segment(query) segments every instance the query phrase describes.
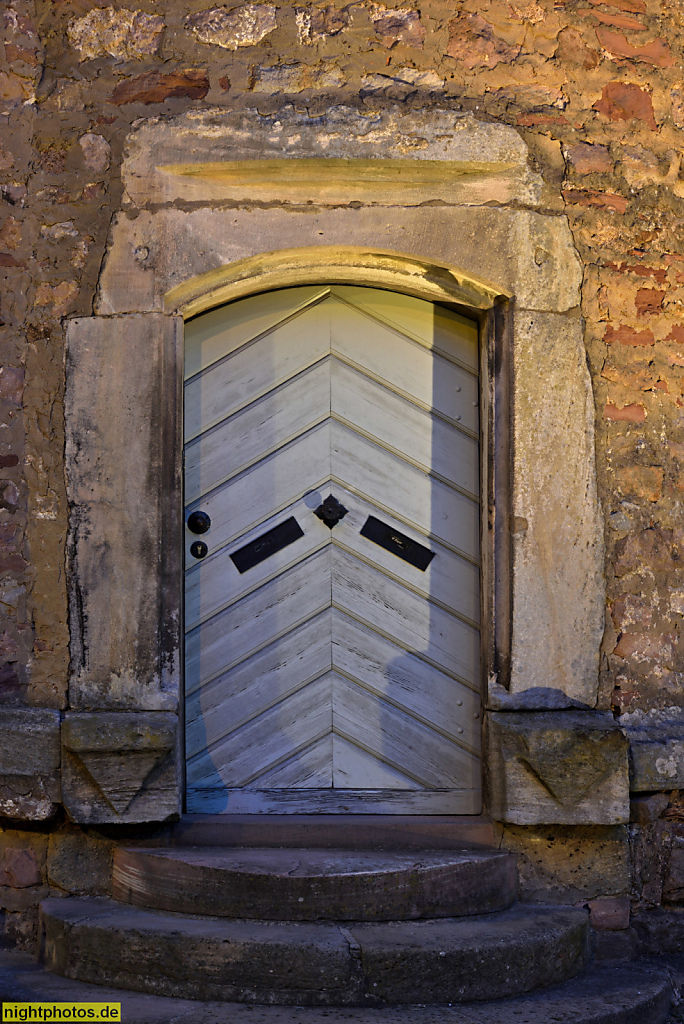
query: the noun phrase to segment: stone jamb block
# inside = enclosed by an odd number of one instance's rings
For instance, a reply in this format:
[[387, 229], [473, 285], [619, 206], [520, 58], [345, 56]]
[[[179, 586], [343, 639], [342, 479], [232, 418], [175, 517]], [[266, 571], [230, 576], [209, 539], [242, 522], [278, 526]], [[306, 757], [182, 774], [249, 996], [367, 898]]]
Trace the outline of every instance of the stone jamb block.
[[100, 317], [72, 319], [67, 330], [67, 379], [65, 405], [67, 490], [71, 508], [68, 551], [71, 640], [70, 707], [76, 710], [177, 711], [180, 685], [180, 632], [182, 580], [181, 417], [182, 349], [178, 318], [153, 313], [105, 319]]
[[518, 824], [621, 824], [629, 821], [628, 744], [626, 736], [609, 713], [590, 711], [566, 710], [549, 712], [492, 712], [487, 717], [489, 805], [491, 815], [496, 820]]
[[44, 820], [53, 816], [60, 801], [60, 712], [56, 710], [33, 708], [28, 709], [2, 708], [0, 715], [0, 816], [17, 820]]
[[63, 802], [72, 820], [82, 823], [165, 821], [180, 814], [180, 776], [178, 715], [166, 712], [67, 712], [62, 727], [63, 766], [62, 773]]

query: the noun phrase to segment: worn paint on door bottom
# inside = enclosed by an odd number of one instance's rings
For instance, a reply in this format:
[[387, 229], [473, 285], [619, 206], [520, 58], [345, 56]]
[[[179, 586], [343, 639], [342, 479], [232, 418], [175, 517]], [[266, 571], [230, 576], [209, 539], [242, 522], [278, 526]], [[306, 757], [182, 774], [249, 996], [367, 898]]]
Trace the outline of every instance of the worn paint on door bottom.
[[185, 519], [198, 510], [209, 516], [210, 527], [200, 534], [187, 528], [185, 642], [187, 805], [188, 812], [473, 813], [480, 812], [480, 613], [479, 396], [477, 324], [446, 308], [404, 295], [360, 287], [312, 285], [253, 296], [202, 315], [186, 325], [185, 435]]

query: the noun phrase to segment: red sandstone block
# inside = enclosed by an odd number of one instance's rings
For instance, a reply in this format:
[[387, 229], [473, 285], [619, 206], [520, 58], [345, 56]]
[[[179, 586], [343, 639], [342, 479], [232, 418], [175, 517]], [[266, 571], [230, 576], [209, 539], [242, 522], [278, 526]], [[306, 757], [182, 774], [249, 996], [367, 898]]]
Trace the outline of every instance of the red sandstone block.
[[654, 345], [655, 341], [653, 334], [651, 330], [638, 331], [635, 329], [626, 325], [620, 325], [617, 329], [608, 324], [604, 337], [605, 344], [610, 344], [617, 343], [628, 346], [642, 347]]
[[152, 71], [121, 81], [114, 90], [110, 98], [112, 103], [120, 105], [136, 102], [145, 104], [160, 103], [171, 97], [186, 97], [192, 99], [203, 99], [209, 90], [209, 82], [206, 72], [202, 69], [182, 69], [168, 74]]
[[603, 87], [601, 99], [593, 105], [593, 109], [613, 120], [625, 120], [636, 119], [641, 120], [655, 131], [656, 125], [651, 94], [647, 91], [634, 84], [614, 81]]
[[590, 922], [593, 928], [600, 930], [621, 930], [629, 927], [630, 919], [630, 901], [628, 897], [605, 897], [593, 900], [588, 903], [590, 915]]
[[574, 169], [581, 174], [610, 172], [613, 168], [613, 163], [607, 146], [579, 143], [568, 148], [567, 156]]
[[611, 402], [607, 402], [604, 408], [603, 414], [603, 418], [607, 420], [614, 421], [643, 422], [646, 417], [645, 407], [641, 404], [631, 404], [620, 408]]
[[624, 213], [630, 201], [625, 197], [617, 194], [591, 190], [573, 189], [562, 189], [562, 197], [568, 204], [602, 208], [607, 209], [612, 209], [619, 213]]
[[0, 871], [0, 884], [16, 888], [24, 888], [39, 884], [41, 880], [40, 870], [33, 850], [29, 849], [7, 848], [5, 852]]
[[642, 316], [661, 312], [666, 292], [653, 289], [649, 289], [643, 288], [638, 290], [635, 299], [635, 303], [638, 316]]
[[671, 67], [675, 61], [666, 42], [661, 39], [655, 39], [642, 46], [633, 46], [622, 33], [613, 31], [607, 28], [601, 27], [596, 29], [597, 37], [600, 43], [609, 53], [646, 63], [662, 68]]

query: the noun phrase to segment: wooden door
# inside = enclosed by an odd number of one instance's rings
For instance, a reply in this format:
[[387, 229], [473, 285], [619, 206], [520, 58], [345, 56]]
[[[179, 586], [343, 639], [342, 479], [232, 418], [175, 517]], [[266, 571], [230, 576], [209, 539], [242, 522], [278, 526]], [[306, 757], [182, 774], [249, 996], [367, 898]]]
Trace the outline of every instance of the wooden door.
[[187, 802], [188, 812], [478, 813], [480, 809], [480, 721], [478, 367], [477, 325], [447, 308], [400, 294], [359, 287], [312, 285], [254, 296], [204, 314], [186, 325], [185, 440], [186, 523], [193, 512], [203, 511], [212, 523], [204, 534], [187, 529], [185, 643]]

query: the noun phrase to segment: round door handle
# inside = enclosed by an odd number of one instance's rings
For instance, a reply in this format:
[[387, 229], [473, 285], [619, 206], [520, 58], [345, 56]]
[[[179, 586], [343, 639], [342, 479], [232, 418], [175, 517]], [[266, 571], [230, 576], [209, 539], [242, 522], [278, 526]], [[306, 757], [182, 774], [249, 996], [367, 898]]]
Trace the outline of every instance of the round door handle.
[[206, 543], [202, 541], [195, 541], [190, 548], [190, 552], [193, 557], [197, 559], [203, 559], [208, 553], [208, 547]]
[[188, 529], [195, 534], [204, 534], [211, 528], [211, 520], [208, 513], [198, 510], [191, 513], [187, 520]]

